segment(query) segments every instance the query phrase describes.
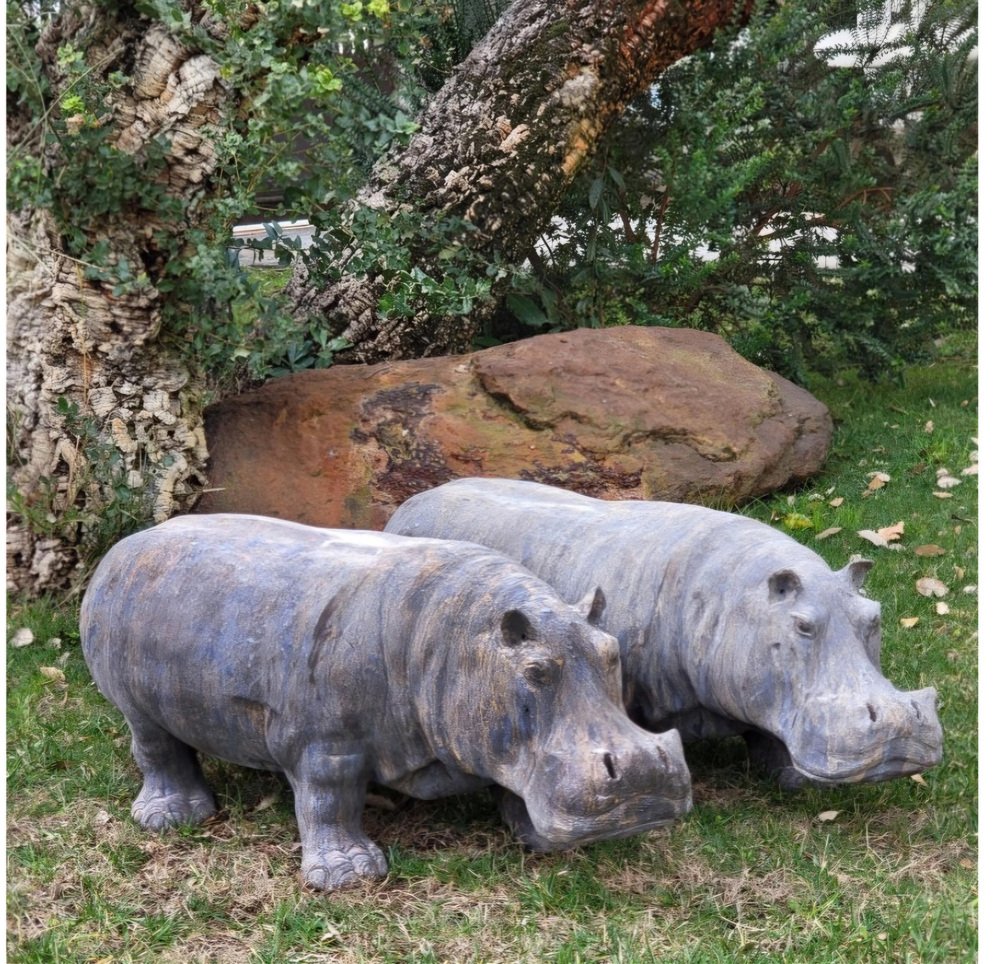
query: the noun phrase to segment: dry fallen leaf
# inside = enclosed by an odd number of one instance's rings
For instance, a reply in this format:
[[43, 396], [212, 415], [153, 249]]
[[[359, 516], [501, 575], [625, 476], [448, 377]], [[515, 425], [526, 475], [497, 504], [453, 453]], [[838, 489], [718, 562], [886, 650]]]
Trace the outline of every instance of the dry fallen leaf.
[[916, 589], [918, 593], [926, 597], [942, 597], [948, 594], [948, 587], [939, 579], [932, 577], [923, 577], [915, 581]]
[[898, 550], [903, 547], [889, 544], [901, 538], [904, 533], [905, 523], [901, 521], [893, 525], [880, 528], [879, 530], [861, 530], [856, 534], [879, 547]]
[[924, 426], [924, 431], [929, 434], [934, 431], [934, 423], [932, 420], [928, 420]]
[[921, 774], [917, 773], [911, 775], [911, 780], [923, 786], [927, 785]]
[[61, 669], [51, 666], [42, 666], [39, 670], [42, 675], [49, 681], [58, 684], [65, 684], [65, 674]]
[[31, 629], [27, 627], [22, 627], [15, 632], [12, 637], [10, 645], [14, 648], [22, 648], [31, 644], [34, 640], [34, 635]]
[[870, 480], [864, 495], [867, 495], [883, 487], [891, 480], [891, 476], [884, 472], [879, 471], [867, 474]]
[[810, 518], [800, 513], [792, 512], [784, 516], [782, 520], [784, 525], [790, 529], [798, 529], [811, 528], [813, 524]]
[[110, 813], [105, 810], [101, 809], [93, 816], [92, 825], [96, 827], [101, 827], [110, 823], [113, 819]]
[[905, 531], [905, 524], [902, 520], [892, 525], [880, 528], [877, 533], [888, 541], [895, 541], [902, 537]]
[[973, 463], [965, 468], [961, 471], [961, 475], [966, 476], [971, 476], [978, 475], [978, 463]]
[[829, 822], [835, 820], [840, 813], [840, 811], [834, 810], [827, 810], [818, 814], [816, 819], [821, 822]]
[[948, 474], [938, 476], [936, 483], [937, 487], [943, 489], [950, 489], [961, 484], [961, 480]]
[[912, 628], [919, 623], [919, 617], [904, 617], [900, 619], [900, 623], [902, 627], [907, 629]]
[[816, 539], [819, 540], [825, 539], [842, 531], [842, 527], [829, 527], [816, 535]]
[[827, 503], [832, 507], [836, 508], [841, 506], [844, 502], [844, 497], [837, 497], [831, 500]]
[[917, 547], [913, 550], [915, 555], [923, 557], [929, 557], [938, 556], [946, 554], [946, 550], [935, 544], [926, 544]]
[[939, 491], [934, 491], [932, 494], [936, 497], [943, 499], [948, 499], [953, 498], [953, 494], [949, 492]]
[[950, 612], [950, 608], [948, 604], [942, 601], [938, 601], [935, 606], [935, 610], [938, 615], [948, 615]]

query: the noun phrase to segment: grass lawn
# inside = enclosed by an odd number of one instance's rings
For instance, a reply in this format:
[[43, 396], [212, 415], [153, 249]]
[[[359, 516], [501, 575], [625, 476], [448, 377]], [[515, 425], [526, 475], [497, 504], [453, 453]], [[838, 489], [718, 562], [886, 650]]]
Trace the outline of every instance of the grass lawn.
[[[8, 960], [19, 962], [133, 961], [292, 962], [320, 961], [591, 962], [865, 961], [963, 962], [977, 957], [977, 655], [978, 583], [977, 372], [969, 358], [954, 358], [908, 372], [905, 387], [855, 382], [814, 384], [813, 392], [830, 406], [838, 427], [824, 473], [796, 493], [781, 493], [742, 511], [786, 529], [840, 569], [854, 553], [876, 560], [866, 588], [883, 606], [883, 669], [900, 688], [937, 687], [945, 742], [944, 762], [922, 776], [876, 785], [784, 792], [749, 768], [740, 741], [689, 746], [695, 801], [693, 813], [670, 829], [557, 855], [526, 854], [505, 832], [488, 793], [426, 803], [386, 798], [366, 811], [366, 830], [389, 854], [389, 879], [328, 897], [306, 892], [298, 884], [297, 836], [290, 792], [278, 777], [210, 761], [205, 768], [223, 809], [206, 825], [158, 836], [139, 831], [128, 815], [139, 781], [123, 719], [95, 691], [81, 656], [74, 606], [51, 602], [8, 604], [7, 829]], [[888, 546], [875, 546], [857, 533], [883, 530]]]

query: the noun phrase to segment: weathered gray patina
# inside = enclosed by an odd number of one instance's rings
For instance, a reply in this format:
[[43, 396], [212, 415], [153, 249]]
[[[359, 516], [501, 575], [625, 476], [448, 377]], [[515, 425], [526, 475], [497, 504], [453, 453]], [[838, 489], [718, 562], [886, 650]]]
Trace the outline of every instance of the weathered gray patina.
[[569, 606], [538, 578], [496, 551], [465, 543], [320, 529], [250, 515], [182, 516], [118, 542], [98, 567], [82, 602], [81, 627], [84, 655], [100, 691], [122, 711], [133, 733], [133, 754], [146, 779], [131, 812], [143, 827], [156, 830], [209, 817], [216, 808], [197, 761], [196, 750], [250, 767], [285, 772], [294, 791], [305, 883], [324, 890], [387, 873], [385, 857], [361, 829], [361, 813], [369, 780], [426, 800], [495, 783], [505, 788], [500, 810], [519, 838], [534, 849], [554, 850], [659, 826], [687, 812], [691, 804], [690, 780], [677, 732], [650, 734], [628, 719], [622, 706], [619, 649], [614, 639], [593, 625], [605, 605], [601, 590], [590, 591], [579, 608]]
[[685, 504], [599, 500], [534, 483], [500, 479], [461, 479], [412, 497], [397, 510], [386, 530], [400, 534], [468, 539], [501, 550], [534, 571], [564, 595], [578, 592], [583, 585], [600, 582], [612, 600], [603, 625], [618, 637], [622, 650], [626, 708], [635, 720], [654, 730], [676, 726], [684, 739], [744, 734], [754, 759], [776, 773], [782, 784], [871, 782], [918, 772], [940, 762], [943, 739], [932, 688], [902, 693], [880, 671], [880, 606], [860, 591], [871, 562], [859, 560], [834, 573], [816, 553], [765, 524], [733, 514]]

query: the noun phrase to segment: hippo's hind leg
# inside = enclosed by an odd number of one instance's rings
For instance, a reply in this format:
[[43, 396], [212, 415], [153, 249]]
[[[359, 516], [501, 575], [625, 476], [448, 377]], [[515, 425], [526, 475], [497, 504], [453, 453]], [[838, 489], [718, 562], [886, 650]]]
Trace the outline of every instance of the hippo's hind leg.
[[205, 781], [194, 749], [174, 737], [152, 722], [132, 716], [128, 721], [132, 732], [132, 753], [144, 777], [143, 785], [132, 806], [132, 816], [145, 830], [162, 831], [178, 825], [200, 823], [216, 812], [214, 797]]
[[302, 875], [306, 886], [326, 891], [345, 887], [363, 878], [383, 878], [389, 870], [383, 852], [362, 831], [361, 818], [367, 787], [367, 774], [362, 754], [329, 754], [317, 748], [309, 748], [300, 756], [295, 772], [287, 773], [294, 792], [296, 814], [302, 845]]

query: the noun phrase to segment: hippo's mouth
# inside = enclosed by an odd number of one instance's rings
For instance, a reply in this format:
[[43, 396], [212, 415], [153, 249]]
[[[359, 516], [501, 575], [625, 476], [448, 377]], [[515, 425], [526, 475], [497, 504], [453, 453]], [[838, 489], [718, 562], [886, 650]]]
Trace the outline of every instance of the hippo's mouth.
[[864, 760], [845, 761], [832, 766], [828, 760], [825, 766], [812, 766], [790, 755], [790, 765], [779, 774], [780, 781], [784, 786], [800, 785], [806, 781], [822, 785], [870, 783], [903, 777], [922, 772], [940, 762], [941, 750], [937, 747], [912, 742], [902, 750], [888, 746], [873, 749]]
[[[618, 805], [596, 817], [565, 814], [550, 816], [543, 831], [537, 827], [523, 798], [505, 788], [500, 803], [502, 817], [519, 841], [530, 850], [542, 853], [566, 850], [598, 841], [631, 836], [667, 825], [690, 810], [692, 805], [690, 794], [685, 798], [667, 802], [661, 797], [651, 800], [646, 808], [634, 801]], [[649, 816], [641, 815], [644, 809], [649, 809]]]
[[785, 789], [798, 789], [810, 784], [823, 785], [874, 783], [919, 773], [939, 763], [942, 755], [941, 743], [935, 740], [922, 740], [918, 738], [893, 738], [862, 746], [852, 746], [839, 753], [827, 746], [826, 752], [812, 751], [795, 752], [779, 737], [765, 731], [751, 731], [744, 734], [753, 763], [777, 777], [780, 786]]

